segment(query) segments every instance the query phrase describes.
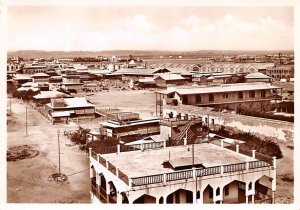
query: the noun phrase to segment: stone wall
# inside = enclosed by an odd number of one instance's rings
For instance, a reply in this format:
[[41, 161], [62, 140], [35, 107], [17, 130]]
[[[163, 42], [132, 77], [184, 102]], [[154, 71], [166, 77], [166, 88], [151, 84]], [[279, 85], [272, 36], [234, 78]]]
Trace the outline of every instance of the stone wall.
[[276, 138], [279, 140], [288, 142], [293, 141], [294, 135], [294, 123], [281, 121], [262, 118], [253, 117], [229, 113], [216, 112], [212, 111], [212, 108], [204, 107], [199, 107], [188, 105], [177, 105], [179, 106], [164, 105], [163, 110], [163, 116], [166, 116], [167, 113], [173, 112], [173, 116], [176, 116], [179, 112], [182, 115], [186, 114], [200, 116], [202, 117], [203, 121], [209, 116], [210, 125], [214, 120], [214, 124], [221, 125], [234, 128], [246, 132], [250, 132], [256, 135], [274, 138]]

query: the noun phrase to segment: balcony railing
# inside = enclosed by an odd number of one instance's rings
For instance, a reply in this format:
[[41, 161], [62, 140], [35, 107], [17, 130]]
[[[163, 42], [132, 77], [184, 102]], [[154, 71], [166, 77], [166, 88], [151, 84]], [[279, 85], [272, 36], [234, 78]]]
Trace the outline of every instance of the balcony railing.
[[183, 171], [175, 172], [168, 173], [166, 174], [166, 178], [167, 180], [165, 181], [172, 181], [179, 180], [188, 179], [193, 177], [193, 170], [187, 170]]
[[253, 162], [249, 162], [249, 169], [259, 168], [268, 167], [272, 165], [263, 161], [251, 161]]
[[226, 165], [222, 166], [224, 167], [224, 173], [234, 172], [239, 171], [245, 170], [246, 168], [246, 163], [239, 163], [235, 164]]
[[[262, 161], [251, 161], [247, 164], [246, 162], [242, 163], [231, 164], [227, 165], [210, 167], [206, 168], [195, 168], [195, 177], [201, 177], [213, 175], [220, 175], [223, 173], [237, 172], [245, 170], [250, 170], [258, 168], [269, 167], [273, 165]], [[176, 171], [164, 174], [148, 175], [149, 176], [135, 177], [131, 178], [132, 182], [132, 186], [139, 186], [153, 184], [161, 183], [171, 181], [179, 180], [183, 180], [193, 178], [193, 169], [186, 169], [188, 170]], [[122, 181], [128, 185], [130, 185], [130, 180], [126, 174], [118, 170], [118, 176]], [[117, 168], [110, 163], [108, 163], [108, 170], [112, 172], [115, 176]], [[99, 155], [99, 163], [106, 167], [105, 159]], [[97, 160], [93, 155], [92, 157]], [[223, 168], [223, 170], [220, 169]]]
[[163, 174], [159, 174], [157, 175], [153, 175], [140, 177], [132, 178], [132, 186], [138, 186], [151, 184], [162, 183], [164, 179], [163, 176]]

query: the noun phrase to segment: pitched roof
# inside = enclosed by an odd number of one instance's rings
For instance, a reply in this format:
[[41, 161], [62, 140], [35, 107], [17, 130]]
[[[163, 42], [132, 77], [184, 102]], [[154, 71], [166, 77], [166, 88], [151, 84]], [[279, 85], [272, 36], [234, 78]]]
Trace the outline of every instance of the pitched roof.
[[254, 73], [251, 73], [246, 75], [245, 78], [248, 79], [268, 79], [272, 78], [262, 73], [258, 72]]
[[45, 73], [36, 73], [31, 76], [32, 78], [37, 77], [49, 77], [51, 76]]
[[168, 73], [164, 73], [162, 74], [157, 74], [157, 77], [155, 79], [159, 77], [163, 79], [164, 80], [169, 80], [167, 81], [174, 80], [182, 80], [186, 79], [181, 76], [182, 75]]
[[33, 98], [38, 99], [54, 98], [58, 98], [71, 97], [71, 96], [62, 92], [54, 90], [55, 91], [39, 91], [41, 92], [37, 95], [33, 96]]

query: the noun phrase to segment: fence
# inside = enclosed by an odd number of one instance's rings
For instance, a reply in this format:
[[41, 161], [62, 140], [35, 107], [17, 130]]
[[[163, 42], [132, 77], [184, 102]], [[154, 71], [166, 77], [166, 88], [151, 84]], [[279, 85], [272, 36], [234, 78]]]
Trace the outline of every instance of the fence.
[[127, 175], [122, 172], [123, 171], [118, 170], [118, 176], [122, 181], [128, 185], [129, 185], [129, 180]]
[[221, 172], [221, 167], [219, 166], [215, 166], [217, 167], [212, 167], [201, 169], [196, 169], [196, 176], [199, 177], [213, 175], [222, 173]]
[[265, 167], [269, 167], [270, 165], [270, 164], [263, 161], [251, 161], [253, 162], [249, 162], [249, 169], [261, 168]]

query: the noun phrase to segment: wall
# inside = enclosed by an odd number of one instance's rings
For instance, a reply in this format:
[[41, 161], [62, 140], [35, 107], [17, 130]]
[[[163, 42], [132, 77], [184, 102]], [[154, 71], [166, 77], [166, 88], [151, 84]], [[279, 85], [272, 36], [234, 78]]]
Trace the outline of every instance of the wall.
[[[249, 132], [249, 131], [253, 134], [261, 136], [277, 138], [282, 141], [293, 141], [294, 133], [294, 123], [260, 118], [253, 117], [235, 114], [230, 113], [212, 112], [212, 108], [204, 107], [198, 107], [194, 106], [184, 105], [175, 106], [165, 105], [163, 109], [163, 114], [165, 117], [165, 113], [173, 111], [175, 117], [179, 113], [186, 114], [186, 113], [194, 115], [201, 116], [203, 119], [209, 115], [210, 121], [214, 118], [215, 124], [222, 125], [238, 129], [245, 132]], [[260, 133], [264, 130], [263, 134]]]

